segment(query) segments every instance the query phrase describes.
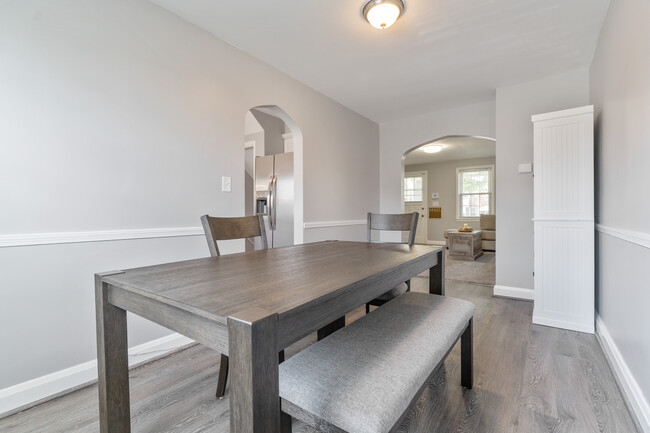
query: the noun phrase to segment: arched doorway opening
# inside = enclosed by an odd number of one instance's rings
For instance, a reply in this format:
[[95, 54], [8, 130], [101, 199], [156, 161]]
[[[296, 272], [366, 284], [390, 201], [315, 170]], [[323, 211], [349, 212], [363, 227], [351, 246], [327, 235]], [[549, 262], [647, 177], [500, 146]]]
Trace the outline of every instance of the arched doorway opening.
[[[267, 225], [267, 235], [269, 239], [269, 248], [303, 243], [303, 138], [301, 130], [291, 116], [278, 106], [267, 105], [253, 107], [246, 113], [245, 120], [244, 149], [245, 171], [245, 215], [264, 214]], [[254, 247], [247, 244], [247, 250]]]
[[[464, 269], [456, 275], [449, 269], [448, 277], [459, 278], [463, 281], [494, 286], [494, 269], [496, 246], [495, 214], [496, 204], [495, 170], [496, 166], [496, 142], [493, 138], [455, 135], [437, 138], [420, 144], [408, 150], [403, 157], [402, 205], [405, 212], [417, 211], [421, 213], [415, 242], [448, 247], [449, 265], [461, 259], [477, 264], [461, 263], [456, 267]], [[466, 225], [473, 228], [474, 238], [468, 243], [469, 236], [463, 232], [459, 235], [458, 230]], [[456, 239], [465, 243], [454, 246]]]

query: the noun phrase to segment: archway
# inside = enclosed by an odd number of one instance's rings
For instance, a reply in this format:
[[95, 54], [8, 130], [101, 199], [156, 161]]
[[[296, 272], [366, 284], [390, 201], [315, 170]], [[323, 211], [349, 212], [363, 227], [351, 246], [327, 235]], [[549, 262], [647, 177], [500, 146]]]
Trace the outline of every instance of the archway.
[[[281, 203], [284, 207], [282, 216], [274, 213], [277, 222], [288, 215], [292, 217], [290, 241], [285, 240], [275, 244], [282, 246], [289, 244], [302, 244], [304, 239], [303, 194], [303, 137], [301, 129], [292, 117], [277, 105], [265, 105], [251, 108], [246, 114], [244, 144], [246, 172], [245, 205], [246, 215], [252, 215], [259, 211], [267, 213], [269, 208], [258, 210], [258, 206], [265, 204], [270, 207], [274, 197], [267, 194], [267, 203], [263, 203], [265, 185], [269, 181], [255, 183], [256, 161], [263, 161], [256, 158], [292, 153], [292, 194], [287, 194], [288, 187], [283, 189], [275, 198], [281, 197]], [[285, 186], [289, 184], [287, 178], [277, 178], [283, 182]], [[278, 166], [282, 165], [278, 156]], [[262, 176], [258, 169], [257, 177]], [[278, 230], [271, 234], [280, 234]], [[283, 176], [288, 175], [285, 169]], [[293, 202], [288, 205], [289, 198]], [[287, 227], [285, 222], [282, 227]], [[268, 223], [269, 217], [265, 217]]]
[[[436, 245], [445, 245], [445, 231], [456, 228], [465, 224], [479, 227], [481, 214], [494, 214], [496, 195], [494, 178], [496, 161], [496, 142], [493, 138], [457, 135], [449, 135], [424, 142], [409, 149], [402, 155], [402, 179], [401, 198], [403, 211], [424, 212], [420, 220], [425, 238], [420, 234], [420, 242]], [[493, 247], [495, 242], [485, 244]]]

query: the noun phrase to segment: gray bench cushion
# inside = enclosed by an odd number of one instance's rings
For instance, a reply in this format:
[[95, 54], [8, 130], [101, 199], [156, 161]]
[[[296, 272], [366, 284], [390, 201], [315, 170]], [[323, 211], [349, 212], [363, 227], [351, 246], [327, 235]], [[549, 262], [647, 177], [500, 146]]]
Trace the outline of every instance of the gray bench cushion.
[[344, 431], [358, 433], [390, 431], [400, 419], [436, 367], [459, 337], [472, 316], [475, 306], [468, 301], [423, 293], [408, 292], [290, 358], [280, 365], [280, 396], [283, 400], [283, 410], [298, 418], [287, 402], [312, 415], [311, 421], [319, 419]]

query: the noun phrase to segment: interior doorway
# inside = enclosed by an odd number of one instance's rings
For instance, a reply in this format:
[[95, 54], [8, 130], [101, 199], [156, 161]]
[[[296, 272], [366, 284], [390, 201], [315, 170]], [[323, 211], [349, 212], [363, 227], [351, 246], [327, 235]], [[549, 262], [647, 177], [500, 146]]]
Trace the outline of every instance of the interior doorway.
[[[245, 116], [244, 152], [245, 168], [245, 183], [244, 194], [245, 212], [247, 216], [260, 214], [264, 216], [267, 232], [267, 241], [270, 248], [303, 243], [303, 174], [302, 151], [302, 133], [296, 122], [283, 110], [276, 106], [258, 106], [250, 109]], [[246, 250], [260, 248], [257, 244], [247, 243]]]
[[[496, 204], [497, 194], [494, 176], [496, 172], [496, 142], [493, 138], [464, 136], [445, 136], [417, 145], [403, 155], [403, 168], [402, 203], [405, 212], [417, 211], [421, 214], [416, 235], [416, 242], [445, 247], [447, 252], [446, 279], [488, 286], [495, 285], [496, 240]], [[466, 225], [472, 229], [468, 232], [458, 231]]]

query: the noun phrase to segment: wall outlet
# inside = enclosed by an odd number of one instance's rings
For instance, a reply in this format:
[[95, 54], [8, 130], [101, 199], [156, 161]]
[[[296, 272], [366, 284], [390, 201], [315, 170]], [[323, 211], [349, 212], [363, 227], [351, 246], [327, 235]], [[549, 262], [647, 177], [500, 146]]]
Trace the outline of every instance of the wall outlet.
[[232, 188], [231, 181], [231, 177], [229, 176], [222, 176], [222, 192], [231, 192], [231, 186]]

